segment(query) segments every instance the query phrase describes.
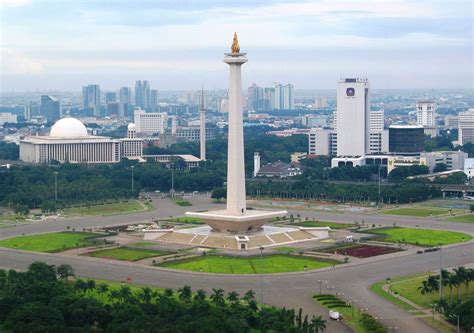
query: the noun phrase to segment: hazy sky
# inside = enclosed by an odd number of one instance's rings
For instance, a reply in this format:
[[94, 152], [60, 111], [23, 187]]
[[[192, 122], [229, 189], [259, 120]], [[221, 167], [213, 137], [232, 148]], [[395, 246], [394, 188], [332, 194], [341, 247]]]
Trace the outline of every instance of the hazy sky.
[[148, 78], [153, 88], [164, 90], [183, 89], [198, 89], [203, 83], [206, 88], [227, 88], [227, 65], [222, 62], [223, 53], [230, 50], [233, 32], [237, 30], [242, 51], [248, 53], [249, 62], [244, 67], [244, 88], [254, 82], [260, 85], [270, 85], [277, 81], [293, 83], [297, 89], [332, 89], [340, 76], [366, 76], [371, 80], [373, 88], [470, 88], [472, 83], [472, 2], [459, 0], [439, 1], [400, 0], [384, 1], [333, 1], [215, 1], [197, 0], [193, 1], [87, 0], [1, 0], [1, 90], [53, 89], [68, 90], [79, 90], [83, 84], [96, 83], [107, 89], [115, 89], [121, 86], [132, 86], [135, 80]]

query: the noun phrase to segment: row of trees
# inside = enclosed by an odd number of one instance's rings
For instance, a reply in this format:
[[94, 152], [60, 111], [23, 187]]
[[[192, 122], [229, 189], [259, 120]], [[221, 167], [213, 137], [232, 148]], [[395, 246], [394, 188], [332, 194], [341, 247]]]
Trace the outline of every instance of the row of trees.
[[[474, 281], [474, 269], [463, 267], [465, 266], [460, 266], [451, 272], [444, 270], [441, 271], [441, 275], [430, 275], [427, 279], [422, 281], [422, 285], [418, 289], [422, 295], [431, 294], [434, 309], [443, 314], [447, 320], [456, 323], [458, 316], [460, 324], [466, 328], [466, 330], [474, 325], [474, 299], [463, 300], [460, 294], [461, 286], [464, 286], [466, 295], [469, 295], [469, 286], [472, 281]], [[435, 300], [435, 295], [439, 292], [441, 287], [450, 289], [448, 298], [440, 298], [439, 300]], [[452, 292], [456, 289], [456, 295]]]
[[71, 282], [68, 278], [74, 274], [69, 265], [63, 265], [56, 268], [41, 262], [35, 262], [24, 272], [0, 270], [0, 331], [12, 332], [153, 332], [158, 330], [162, 332], [273, 332], [306, 333], [323, 332], [326, 322], [320, 317], [307, 318], [302, 316], [301, 309], [298, 314], [293, 310], [283, 309], [267, 306], [261, 307], [256, 304], [254, 291], [248, 291], [242, 298], [235, 292], [230, 292], [226, 295], [222, 289], [216, 289], [208, 296], [204, 290], [199, 290], [194, 293], [188, 285], [176, 291], [168, 289], [163, 292], [157, 292], [149, 288], [142, 288], [137, 292], [126, 285], [112, 289], [105, 283], [96, 284], [94, 280], [78, 280]]

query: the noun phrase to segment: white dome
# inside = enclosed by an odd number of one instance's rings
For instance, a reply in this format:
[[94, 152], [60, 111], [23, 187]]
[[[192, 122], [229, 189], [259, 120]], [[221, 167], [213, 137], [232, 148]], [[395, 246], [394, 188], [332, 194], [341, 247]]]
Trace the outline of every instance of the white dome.
[[136, 125], [134, 123], [130, 123], [129, 125], [128, 123], [128, 131], [135, 131], [136, 129]]
[[88, 135], [87, 129], [82, 122], [75, 118], [70, 117], [66, 117], [59, 120], [55, 123], [51, 129], [50, 134], [51, 137], [83, 137]]

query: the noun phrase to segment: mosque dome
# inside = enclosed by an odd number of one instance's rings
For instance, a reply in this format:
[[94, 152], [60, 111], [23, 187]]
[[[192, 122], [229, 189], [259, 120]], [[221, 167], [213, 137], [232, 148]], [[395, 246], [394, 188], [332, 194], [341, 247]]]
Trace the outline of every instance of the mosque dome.
[[53, 125], [50, 132], [50, 136], [53, 137], [84, 137], [88, 135], [87, 129], [82, 122], [75, 118], [70, 117], [66, 117], [59, 120]]
[[128, 127], [128, 131], [135, 131], [136, 129], [136, 125], [133, 123], [129, 123], [127, 129]]

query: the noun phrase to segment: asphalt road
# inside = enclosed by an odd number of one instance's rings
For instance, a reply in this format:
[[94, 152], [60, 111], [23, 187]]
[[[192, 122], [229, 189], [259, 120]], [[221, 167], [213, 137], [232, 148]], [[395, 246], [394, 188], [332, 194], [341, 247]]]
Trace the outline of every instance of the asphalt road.
[[[122, 281], [129, 277], [136, 283], [159, 287], [179, 288], [186, 284], [195, 289], [201, 288], [209, 291], [213, 288], [222, 288], [228, 291], [235, 290], [242, 294], [249, 289], [255, 290], [260, 298], [263, 283], [263, 299], [265, 303], [292, 308], [302, 307], [307, 314], [322, 314], [327, 318], [327, 310], [312, 301], [311, 296], [319, 291], [318, 280], [324, 280], [323, 287], [334, 286], [334, 292], [344, 293], [343, 299], [356, 300], [358, 307], [367, 308], [372, 315], [383, 318], [382, 322], [388, 326], [398, 326], [398, 332], [436, 332], [420, 319], [412, 318], [410, 314], [370, 292], [369, 288], [372, 283], [390, 277], [400, 276], [439, 269], [440, 259], [440, 252], [397, 256], [389, 256], [384, 259], [374, 257], [372, 262], [361, 264], [355, 263], [311, 272], [268, 275], [264, 276], [228, 275], [213, 275], [178, 271], [162, 268], [142, 266], [130, 263], [86, 257], [70, 256], [62, 254], [45, 254], [7, 249], [0, 249], [0, 267], [20, 269], [24, 269], [33, 261], [43, 261], [53, 264], [69, 263], [73, 266], [79, 276]], [[193, 207], [179, 207], [167, 200], [155, 200], [156, 211], [104, 217], [85, 217], [45, 222], [0, 229], [0, 239], [23, 234], [30, 234], [64, 230], [66, 225], [77, 228], [122, 224], [161, 217], [182, 215], [187, 209], [198, 210], [210, 207], [208, 198], [192, 198]], [[364, 219], [365, 223], [409, 225], [417, 224], [421, 227], [436, 227], [473, 233], [472, 225], [460, 223], [442, 222], [435, 219], [419, 219], [384, 215], [378, 216], [354, 213], [325, 213], [305, 211], [291, 211], [302, 215], [328, 221], [347, 222]], [[443, 249], [442, 254], [444, 266], [464, 265], [473, 262], [473, 242]], [[328, 322], [328, 332], [349, 332], [348, 328], [339, 323]]]

